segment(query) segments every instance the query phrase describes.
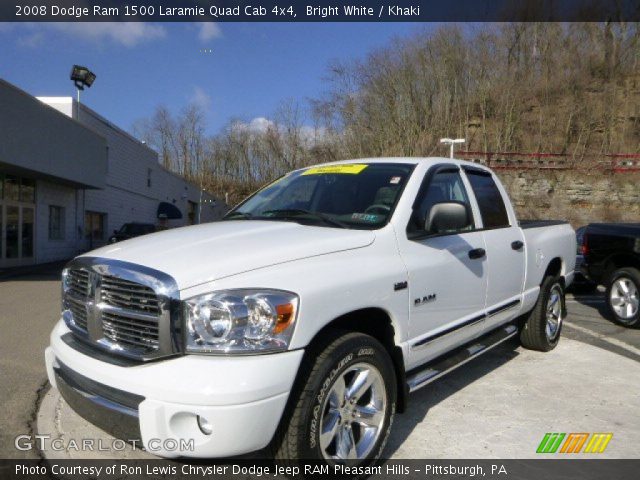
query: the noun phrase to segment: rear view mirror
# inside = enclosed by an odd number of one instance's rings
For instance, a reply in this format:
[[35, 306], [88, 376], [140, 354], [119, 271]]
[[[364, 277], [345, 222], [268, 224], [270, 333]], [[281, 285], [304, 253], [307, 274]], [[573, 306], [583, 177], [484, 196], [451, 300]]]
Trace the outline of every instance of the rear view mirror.
[[448, 233], [463, 230], [471, 226], [471, 216], [467, 206], [460, 202], [441, 202], [433, 205], [425, 220], [425, 231], [433, 234]]

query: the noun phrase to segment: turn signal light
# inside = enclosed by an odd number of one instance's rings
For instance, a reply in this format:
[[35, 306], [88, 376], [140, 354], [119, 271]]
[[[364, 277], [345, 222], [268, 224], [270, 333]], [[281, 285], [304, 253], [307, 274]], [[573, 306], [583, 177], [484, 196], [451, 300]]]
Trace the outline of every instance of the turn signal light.
[[276, 306], [277, 319], [276, 324], [274, 327], [274, 332], [275, 334], [279, 333], [283, 331], [293, 322], [295, 309], [292, 303], [288, 303]]

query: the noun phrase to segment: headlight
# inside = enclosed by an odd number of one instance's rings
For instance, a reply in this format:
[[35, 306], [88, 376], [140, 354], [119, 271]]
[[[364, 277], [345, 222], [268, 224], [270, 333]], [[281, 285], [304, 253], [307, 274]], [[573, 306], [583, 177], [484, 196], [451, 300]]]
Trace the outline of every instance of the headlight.
[[255, 290], [243, 289], [214, 292], [189, 299], [184, 302], [184, 316], [186, 323], [186, 351], [192, 353], [259, 353], [286, 350], [292, 337], [298, 306], [298, 296], [290, 292], [271, 290]]

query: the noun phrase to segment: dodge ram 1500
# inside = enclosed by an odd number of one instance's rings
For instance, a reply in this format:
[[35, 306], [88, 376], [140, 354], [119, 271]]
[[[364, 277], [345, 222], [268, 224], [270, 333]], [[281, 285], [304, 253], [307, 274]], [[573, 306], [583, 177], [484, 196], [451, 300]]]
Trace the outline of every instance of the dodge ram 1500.
[[271, 183], [230, 211], [222, 221], [157, 233], [107, 246], [75, 258], [64, 268], [62, 279], [62, 317], [53, 330], [45, 358], [49, 380], [76, 412], [117, 437], [141, 440], [145, 446], [153, 439], [193, 439], [189, 451], [155, 450], [160, 456], [219, 457], [241, 454], [269, 447], [277, 460], [314, 459], [334, 463], [349, 459], [366, 466], [381, 455], [395, 414], [404, 410], [410, 393], [515, 335], [526, 348], [547, 352], [557, 346], [566, 312], [564, 294], [574, 275], [576, 239], [568, 223], [544, 221], [520, 223], [499, 179], [483, 165], [443, 158], [389, 158], [346, 161], [296, 170]]

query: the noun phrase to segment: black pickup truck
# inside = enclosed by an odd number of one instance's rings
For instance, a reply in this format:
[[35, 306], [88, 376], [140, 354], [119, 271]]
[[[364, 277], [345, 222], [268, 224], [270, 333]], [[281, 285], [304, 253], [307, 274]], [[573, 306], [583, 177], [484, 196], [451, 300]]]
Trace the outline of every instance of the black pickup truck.
[[609, 309], [615, 320], [622, 325], [640, 327], [640, 223], [632, 224], [616, 224], [594, 223], [588, 225], [585, 231], [582, 246], [583, 262], [581, 269], [582, 274], [595, 283], [606, 286], [606, 298]]

